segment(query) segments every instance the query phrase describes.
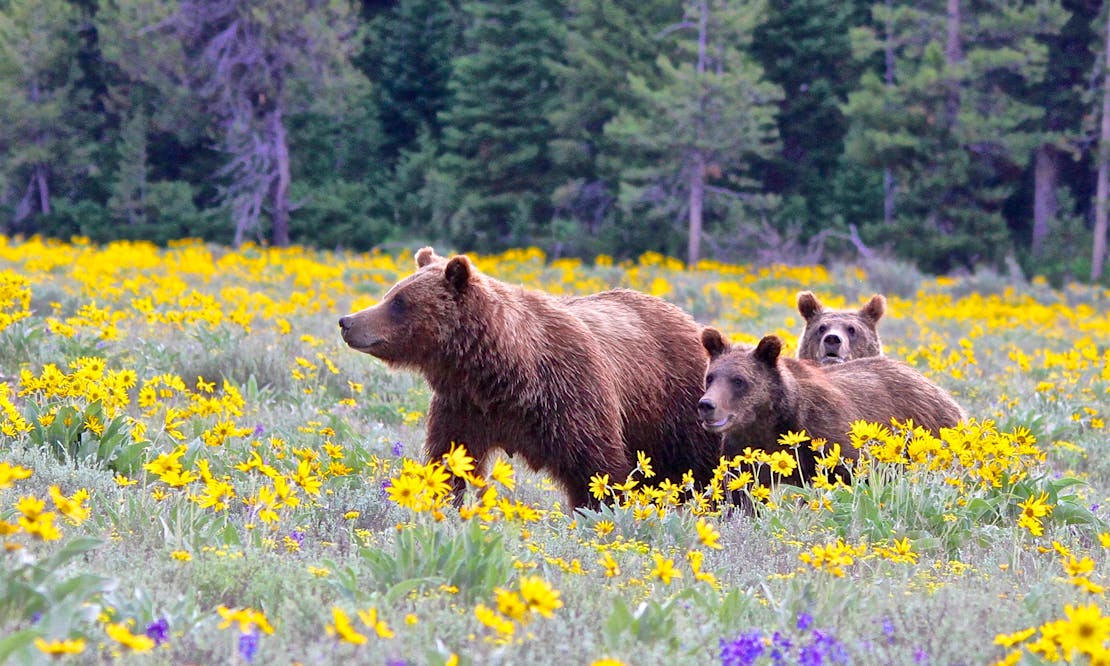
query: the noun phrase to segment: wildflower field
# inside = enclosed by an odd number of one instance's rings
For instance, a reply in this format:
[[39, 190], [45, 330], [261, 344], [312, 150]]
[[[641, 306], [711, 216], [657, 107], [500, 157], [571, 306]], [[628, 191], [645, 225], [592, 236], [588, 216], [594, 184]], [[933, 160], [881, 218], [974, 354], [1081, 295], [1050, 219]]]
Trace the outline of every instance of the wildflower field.
[[[750, 268], [704, 262], [691, 271], [667, 258], [647, 254], [634, 263], [549, 261], [535, 249], [474, 258], [482, 272], [557, 294], [629, 287], [662, 296], [741, 342], [776, 332], [792, 347], [803, 323], [793, 308], [797, 291], [810, 288], [832, 307], [856, 307], [875, 291], [888, 295], [888, 314], [879, 325], [887, 354], [905, 360], [953, 393], [972, 419], [938, 438], [897, 424], [856, 424], [851, 437], [865, 452], [854, 486], [760, 487], [724, 461], [712, 488], [655, 482], [651, 460], [643, 457], [629, 479], [594, 478], [591, 491], [610, 500], [600, 511], [566, 514], [560, 489], [506, 457], [479, 476], [462, 446], [439, 461], [424, 461], [421, 450], [429, 392], [421, 379], [346, 348], [338, 336], [337, 317], [372, 304], [413, 267], [412, 252], [368, 254], [248, 247], [235, 251], [185, 240], [163, 249], [148, 244], [0, 239], [0, 663], [88, 663], [649, 664], [865, 664], [1110, 663], [1110, 429], [1110, 295], [1104, 289], [1010, 282], [995, 274], [926, 279], [903, 266]], [[750, 494], [755, 515], [730, 510], [720, 500], [729, 490]], [[452, 474], [468, 480], [465, 502], [456, 510], [446, 497]], [[749, 458], [788, 475], [792, 460]], [[810, 446], [804, 433], [793, 433], [794, 446]]]

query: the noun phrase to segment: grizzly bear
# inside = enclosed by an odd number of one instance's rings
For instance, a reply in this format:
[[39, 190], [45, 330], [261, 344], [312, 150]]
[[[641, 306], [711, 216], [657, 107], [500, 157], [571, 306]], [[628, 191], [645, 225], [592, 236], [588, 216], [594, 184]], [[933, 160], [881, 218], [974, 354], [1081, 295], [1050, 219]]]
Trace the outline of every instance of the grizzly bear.
[[877, 324], [885, 312], [885, 298], [880, 294], [873, 295], [869, 302], [858, 311], [840, 310], [827, 310], [812, 292], [805, 291], [798, 294], [797, 307], [805, 322], [797, 352], [797, 358], [810, 360], [820, 363], [838, 363], [853, 359], [882, 355], [881, 341], [877, 331]]
[[[848, 437], [852, 422], [859, 420], [888, 424], [892, 418], [902, 421], [909, 419], [937, 434], [942, 427], [953, 427], [966, 416], [960, 406], [944, 391], [904, 363], [882, 356], [862, 358], [833, 365], [819, 365], [809, 361], [780, 356], [783, 341], [772, 335], [762, 338], [756, 347], [732, 347], [717, 329], [707, 328], [702, 331], [702, 342], [711, 357], [705, 379], [706, 390], [697, 407], [704, 429], [722, 435], [723, 454], [730, 458], [747, 447], [773, 452], [786, 449], [778, 440], [785, 433], [805, 430], [810, 436], [841, 444], [841, 457], [851, 461], [859, 458]], [[805, 445], [799, 448], [799, 468], [784, 481], [797, 485], [813, 477], [817, 467], [814, 452]], [[837, 475], [845, 478], [845, 469], [839, 469]]]
[[[417, 270], [394, 285], [376, 305], [338, 320], [344, 342], [395, 367], [415, 370], [423, 375], [434, 392], [427, 418], [426, 451], [429, 460], [439, 460], [455, 442], [466, 446], [480, 473], [491, 452], [497, 449], [522, 457], [532, 469], [546, 471], [564, 487], [572, 507], [597, 506], [589, 490], [591, 475], [607, 473], [611, 482], [623, 482], [635, 465], [638, 451], [645, 452], [659, 477], [677, 481], [689, 470], [700, 484], [708, 481], [720, 457], [720, 437], [700, 427], [696, 409], [708, 360], [695, 321], [681, 309], [658, 298], [623, 288], [581, 297], [560, 297], [511, 285], [480, 273], [465, 254], [444, 259], [425, 247], [416, 253]], [[462, 480], [455, 479], [455, 503], [461, 502]]]

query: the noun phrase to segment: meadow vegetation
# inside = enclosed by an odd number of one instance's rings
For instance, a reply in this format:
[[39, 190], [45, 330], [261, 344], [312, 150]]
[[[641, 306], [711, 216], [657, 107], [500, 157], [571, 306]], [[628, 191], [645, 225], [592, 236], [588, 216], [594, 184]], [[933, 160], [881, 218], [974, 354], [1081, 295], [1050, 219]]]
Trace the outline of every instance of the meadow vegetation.
[[[421, 450], [429, 392], [422, 380], [348, 349], [337, 336], [337, 317], [371, 304], [412, 267], [412, 252], [360, 254], [246, 246], [237, 251], [196, 243], [93, 243], [0, 239], [0, 569], [0, 662], [144, 663], [635, 664], [1110, 663], [1106, 586], [1110, 584], [1110, 291], [1088, 286], [1051, 287], [992, 274], [926, 278], [900, 265], [751, 267], [702, 262], [693, 269], [651, 253], [633, 262], [556, 260], [532, 249], [475, 258], [479, 269], [503, 280], [568, 295], [625, 286], [662, 296], [741, 343], [773, 332], [795, 346], [802, 322], [793, 305], [798, 290], [813, 289], [829, 307], [856, 307], [875, 291], [888, 295], [887, 315], [879, 325], [888, 355], [905, 360], [954, 394], [972, 419], [937, 438], [907, 424], [855, 424], [851, 438], [864, 452], [855, 485], [758, 486], [737, 463], [765, 464], [783, 476], [794, 470], [791, 456], [724, 460], [710, 489], [653, 481], [652, 460], [642, 457], [629, 479], [594, 478], [592, 491], [611, 500], [600, 510], [567, 515], [564, 498], [549, 479], [503, 457], [480, 477], [462, 446], [440, 461], [424, 461]], [[447, 497], [451, 474], [467, 479], [465, 502], [455, 510]], [[733, 492], [749, 495], [755, 513], [735, 512], [724, 499]], [[795, 447], [820, 445], [792, 432]]]

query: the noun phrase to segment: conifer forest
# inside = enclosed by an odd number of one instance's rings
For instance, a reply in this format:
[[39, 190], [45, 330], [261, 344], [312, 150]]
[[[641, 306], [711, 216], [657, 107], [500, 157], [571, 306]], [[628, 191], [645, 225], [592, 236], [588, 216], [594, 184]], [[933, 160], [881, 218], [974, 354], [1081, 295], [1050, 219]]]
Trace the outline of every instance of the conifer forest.
[[553, 257], [636, 256], [652, 250], [693, 264], [702, 259], [800, 264], [887, 256], [936, 274], [991, 268], [1003, 273], [1106, 283], [1107, 200], [1110, 190], [1110, 83], [1106, 74], [1110, 17], [1102, 2], [1085, 0], [0, 0], [0, 232], [13, 236], [167, 241], [188, 237], [231, 246], [249, 242], [363, 250], [432, 243], [445, 249], [495, 253], [512, 247], [537, 246]]

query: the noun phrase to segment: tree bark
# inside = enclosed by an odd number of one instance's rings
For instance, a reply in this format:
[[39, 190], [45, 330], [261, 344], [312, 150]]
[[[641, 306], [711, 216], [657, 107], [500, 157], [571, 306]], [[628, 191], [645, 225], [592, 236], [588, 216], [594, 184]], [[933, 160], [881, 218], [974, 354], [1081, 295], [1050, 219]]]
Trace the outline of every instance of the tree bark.
[[22, 196], [16, 206], [13, 222], [18, 225], [31, 215], [32, 209], [32, 195], [34, 191], [34, 174], [32, 173]]
[[49, 215], [51, 211], [50, 195], [48, 179], [48, 167], [44, 164], [37, 164], [34, 170], [34, 177], [38, 191], [40, 210], [43, 215]]
[[700, 259], [700, 242], [702, 234], [705, 166], [704, 156], [700, 150], [695, 150], [692, 161], [689, 186], [689, 228], [688, 251], [688, 267], [693, 268]]
[[[48, 178], [48, 164], [38, 163], [33, 167], [32, 180], [38, 193], [40, 211], [41, 215], [50, 215], [51, 209], [50, 196]], [[30, 99], [32, 103], [38, 104], [42, 96], [38, 81], [36, 80], [31, 83]], [[48, 137], [42, 132], [38, 132], [35, 138], [35, 143], [44, 153], [48, 152], [45, 147]]]
[[1031, 249], [1034, 257], [1038, 257], [1042, 254], [1044, 242], [1048, 235], [1051, 225], [1058, 213], [1057, 185], [1059, 166], [1057, 151], [1049, 144], [1042, 144], [1035, 152], [1033, 222]]
[[1108, 13], [1104, 62], [1104, 89], [1103, 93], [1096, 191], [1096, 218], [1093, 235], [1091, 273], [1090, 278], [1093, 283], [1101, 278], [1106, 253], [1107, 233], [1107, 200], [1110, 187], [1110, 117], [1110, 15]]
[[[688, 253], [687, 266], [692, 269], [700, 259], [700, 246], [703, 224], [703, 215], [705, 167], [705, 157], [701, 149], [701, 143], [703, 136], [702, 125], [704, 121], [704, 93], [698, 89], [698, 110], [695, 122], [695, 146], [690, 157], [689, 206]], [[702, 0], [699, 4], [698, 43], [698, 53], [696, 67], [697, 78], [700, 84], [706, 68], [706, 60], [708, 24], [708, 8], [706, 0]]]
[[954, 71], [955, 66], [963, 60], [963, 54], [960, 36], [961, 20], [960, 0], [947, 0], [946, 24], [947, 30], [945, 53], [946, 66], [949, 70], [949, 96], [946, 109], [948, 117], [949, 126], [954, 127], [957, 121], [960, 104], [959, 84]]
[[289, 222], [290, 212], [290, 204], [288, 192], [291, 179], [290, 170], [290, 158], [286, 131], [283, 118], [282, 109], [279, 103], [270, 113], [268, 119], [270, 139], [273, 143], [275, 173], [273, 175], [271, 194], [272, 215], [273, 219], [272, 242], [275, 247], [284, 247], [290, 244]]
[[[893, 28], [891, 24], [890, 17], [892, 10], [892, 0], [886, 0], [887, 17], [885, 25], [884, 56], [885, 71], [884, 80], [885, 84], [888, 89], [894, 86], [895, 79], [896, 63], [893, 44]], [[885, 225], [889, 226], [893, 224], [895, 212], [895, 197], [897, 189], [897, 184], [894, 177], [893, 170], [889, 167], [885, 167], [883, 171], [883, 220]]]
[[897, 185], [893, 175], [893, 171], [888, 167], [883, 170], [883, 194], [884, 198], [883, 207], [884, 224], [889, 226], [893, 224], [895, 212], [895, 196], [897, 189]]

